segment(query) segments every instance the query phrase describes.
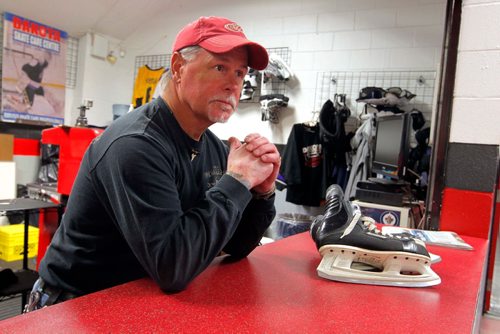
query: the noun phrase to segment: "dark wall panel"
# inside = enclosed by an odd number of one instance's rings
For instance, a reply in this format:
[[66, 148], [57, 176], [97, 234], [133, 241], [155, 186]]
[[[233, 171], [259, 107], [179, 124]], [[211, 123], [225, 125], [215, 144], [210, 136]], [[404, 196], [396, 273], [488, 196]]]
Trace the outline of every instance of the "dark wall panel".
[[469, 144], [467, 143], [449, 143], [448, 154], [446, 165], [445, 182], [446, 187], [464, 190], [468, 190], [484, 192], [493, 192], [495, 189], [498, 168], [499, 150], [498, 145]]

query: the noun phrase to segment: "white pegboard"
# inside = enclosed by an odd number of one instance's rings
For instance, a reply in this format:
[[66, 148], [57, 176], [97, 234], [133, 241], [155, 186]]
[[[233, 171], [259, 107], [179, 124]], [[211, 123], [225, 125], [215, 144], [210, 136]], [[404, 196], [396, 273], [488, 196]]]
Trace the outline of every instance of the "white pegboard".
[[144, 55], [135, 57], [134, 74], [134, 84], [139, 68], [146, 65], [152, 69], [165, 68], [169, 68], [171, 59], [171, 54], [160, 54], [156, 55]]
[[[251, 99], [247, 100], [241, 100], [240, 103], [258, 103], [261, 95], [272, 94], [281, 94], [286, 95], [287, 89], [286, 82], [277, 78], [273, 76], [270, 78], [268, 82], [264, 83], [264, 75], [262, 74], [263, 70], [258, 73], [258, 86], [255, 90], [253, 95]], [[268, 55], [269, 54], [273, 53], [277, 55], [290, 67], [291, 53], [289, 47], [277, 47], [275, 48], [267, 48]]]
[[431, 119], [431, 114], [434, 107], [434, 100], [436, 77], [436, 71], [367, 71], [359, 72], [337, 71], [330, 72], [321, 72], [317, 73], [314, 110], [318, 112], [326, 100], [334, 98], [335, 94], [346, 94], [347, 99], [346, 103], [353, 114], [359, 115], [363, 110], [365, 103], [360, 103], [356, 102], [360, 90], [365, 87], [379, 87], [385, 89], [392, 87], [399, 87], [407, 90], [416, 95], [405, 108], [405, 110], [415, 108], [421, 111], [427, 120]]
[[68, 36], [67, 40], [66, 63], [66, 88], [74, 89], [76, 87], [78, 58], [78, 39]]

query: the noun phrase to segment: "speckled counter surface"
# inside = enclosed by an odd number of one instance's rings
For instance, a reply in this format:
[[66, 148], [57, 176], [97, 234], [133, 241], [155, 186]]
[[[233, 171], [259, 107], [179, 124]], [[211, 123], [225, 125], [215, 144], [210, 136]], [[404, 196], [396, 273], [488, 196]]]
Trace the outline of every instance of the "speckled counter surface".
[[442, 280], [441, 285], [425, 288], [404, 288], [375, 286], [335, 282], [318, 277], [315, 270], [321, 258], [307, 232], [257, 248], [249, 257], [238, 262], [232, 262], [219, 258], [184, 291], [178, 294], [166, 295], [149, 279], [143, 279], [75, 299], [28, 314], [15, 317], [0, 322], [0, 333], [190, 333], [422, 333], [472, 333], [481, 300], [486, 263], [487, 241], [483, 239], [464, 237], [465, 241], [474, 247], [474, 252], [440, 247], [428, 247], [431, 251], [442, 256], [442, 262], [432, 266]]

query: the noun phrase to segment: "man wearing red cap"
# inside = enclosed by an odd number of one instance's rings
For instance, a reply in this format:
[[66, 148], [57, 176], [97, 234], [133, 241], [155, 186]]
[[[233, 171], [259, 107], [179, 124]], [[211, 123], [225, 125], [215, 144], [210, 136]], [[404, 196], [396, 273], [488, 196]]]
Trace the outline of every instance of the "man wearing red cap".
[[268, 56], [264, 47], [248, 40], [235, 22], [219, 17], [202, 17], [180, 31], [174, 44], [168, 81], [161, 97], [117, 119], [88, 147], [73, 187], [63, 219], [40, 265], [40, 279], [34, 284], [27, 310], [32, 310], [143, 277], [149, 276], [166, 292], [181, 291], [222, 252], [241, 258], [246, 256], [256, 247], [275, 215], [274, 200], [274, 183], [280, 167], [280, 158], [276, 147], [265, 138], [255, 133], [247, 135], [243, 144], [234, 137], [229, 138], [229, 149], [207, 128], [217, 122], [224, 122], [235, 112], [248, 66], [260, 70], [267, 66]]

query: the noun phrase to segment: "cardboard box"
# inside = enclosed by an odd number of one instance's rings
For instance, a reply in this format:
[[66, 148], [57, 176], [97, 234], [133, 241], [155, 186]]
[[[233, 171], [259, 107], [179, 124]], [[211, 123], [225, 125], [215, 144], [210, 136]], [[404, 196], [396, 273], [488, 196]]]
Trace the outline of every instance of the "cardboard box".
[[14, 136], [9, 134], [0, 134], [0, 161], [13, 161], [13, 154], [14, 140]]

